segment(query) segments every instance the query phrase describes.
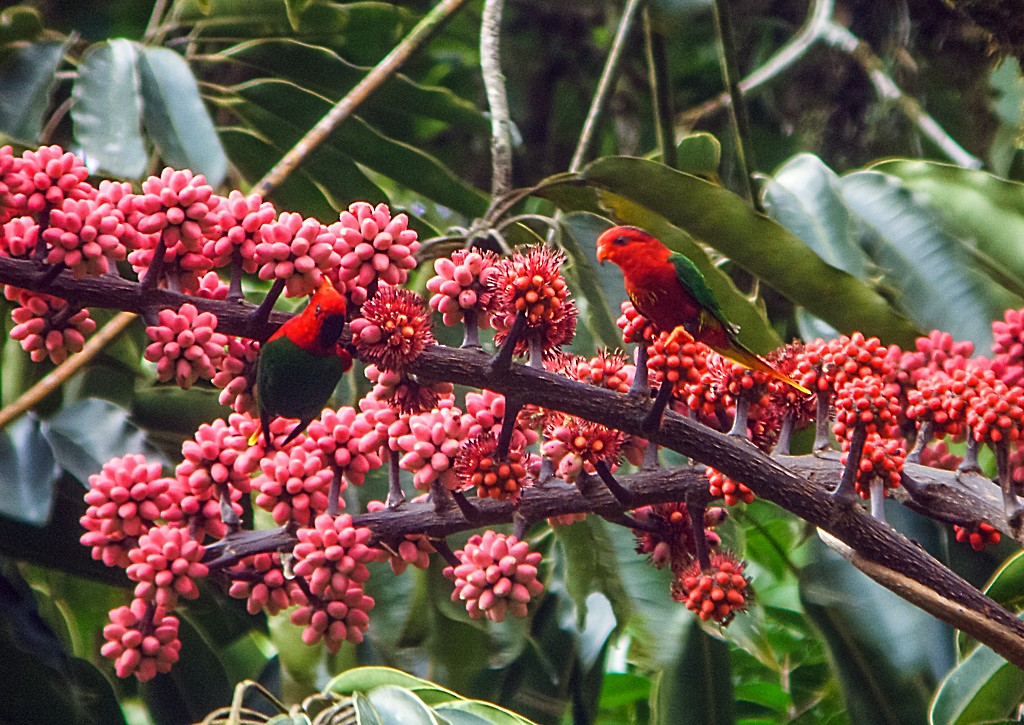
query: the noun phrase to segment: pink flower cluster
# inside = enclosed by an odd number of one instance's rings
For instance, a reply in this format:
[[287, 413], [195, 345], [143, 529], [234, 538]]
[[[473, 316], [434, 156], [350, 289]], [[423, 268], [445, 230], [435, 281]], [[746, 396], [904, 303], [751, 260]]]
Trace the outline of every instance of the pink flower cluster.
[[485, 617], [496, 622], [504, 621], [508, 614], [521, 618], [526, 616], [529, 602], [543, 592], [544, 587], [537, 577], [541, 553], [531, 552], [528, 543], [487, 529], [483, 535], [473, 535], [462, 549], [454, 553], [461, 563], [457, 566], [447, 566], [443, 575], [455, 583], [451, 601], [463, 601], [471, 618], [478, 619]]

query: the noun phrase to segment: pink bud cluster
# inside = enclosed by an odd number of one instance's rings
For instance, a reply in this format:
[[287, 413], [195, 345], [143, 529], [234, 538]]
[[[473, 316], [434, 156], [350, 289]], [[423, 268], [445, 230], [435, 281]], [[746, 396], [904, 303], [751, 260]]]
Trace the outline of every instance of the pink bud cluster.
[[262, 611], [273, 616], [292, 606], [297, 585], [290, 579], [285, 576], [278, 553], [260, 553], [243, 559], [236, 568], [227, 572], [231, 582], [228, 592], [231, 597], [247, 600], [246, 605], [247, 611], [254, 615]]
[[325, 225], [313, 218], [304, 218], [298, 213], [282, 212], [277, 220], [264, 223], [259, 230], [259, 241], [255, 244], [254, 259], [259, 266], [258, 277], [265, 280], [285, 280], [287, 297], [302, 297], [313, 293], [319, 286], [323, 274], [338, 268], [341, 258], [335, 248], [336, 237]]
[[189, 599], [197, 598], [199, 593], [195, 580], [207, 576], [208, 568], [202, 561], [205, 549], [200, 542], [192, 538], [187, 530], [168, 525], [160, 525], [152, 528], [139, 538], [137, 546], [131, 549], [128, 554], [131, 563], [126, 568], [127, 577], [136, 582], [135, 598], [153, 602], [169, 610], [175, 608], [179, 596]]
[[111, 260], [123, 260], [126, 256], [125, 238], [127, 231], [123, 213], [109, 203], [99, 204], [91, 199], [65, 199], [61, 207], [55, 209], [50, 213], [49, 227], [42, 232], [42, 237], [51, 246], [46, 261], [51, 264], [64, 264], [70, 269], [75, 279], [104, 274], [109, 271]]
[[336, 518], [324, 513], [315, 519], [314, 526], [298, 530], [298, 542], [294, 548], [294, 573], [305, 580], [308, 591], [301, 595], [300, 605], [291, 615], [292, 623], [306, 626], [302, 636], [304, 642], [312, 644], [322, 640], [329, 651], [336, 652], [344, 641], [360, 644], [369, 623], [368, 612], [376, 602], [364, 593], [363, 584], [369, 577], [366, 562], [383, 560], [383, 551], [367, 546], [372, 532], [366, 527], [353, 527], [351, 515], [344, 514]]
[[490, 328], [490, 318], [494, 311], [496, 300], [490, 281], [496, 270], [497, 257], [493, 252], [474, 249], [469, 250], [463, 249], [453, 252], [450, 258], [439, 258], [433, 263], [436, 275], [427, 281], [427, 288], [432, 294], [429, 303], [432, 309], [441, 313], [444, 324], [450, 326], [461, 324], [466, 311], [475, 311], [477, 325], [481, 328]]
[[226, 198], [222, 199], [217, 212], [218, 234], [207, 237], [204, 243], [203, 252], [212, 262], [215, 267], [222, 267], [231, 264], [236, 255], [240, 263], [243, 271], [250, 274], [256, 273], [259, 267], [256, 258], [256, 248], [261, 239], [261, 230], [264, 225], [271, 224], [277, 215], [272, 202], [264, 201], [257, 193], [246, 196], [237, 190], [232, 190]]
[[405, 283], [410, 270], [416, 267], [415, 255], [420, 247], [416, 232], [408, 227], [408, 217], [403, 212], [392, 217], [389, 207], [384, 204], [373, 206], [366, 202], [356, 202], [340, 214], [339, 221], [329, 227], [338, 238], [337, 249], [341, 259], [337, 278], [355, 304], [363, 304], [372, 293], [372, 288], [377, 282], [396, 287]]
[[10, 332], [11, 338], [18, 341], [34, 362], [40, 362], [48, 358], [55, 364], [62, 364], [69, 355], [81, 351], [85, 343], [85, 337], [95, 331], [96, 325], [88, 309], [72, 307], [68, 302], [60, 298], [9, 287], [5, 287], [5, 296], [20, 305], [12, 310], [12, 320], [16, 323]]
[[455, 583], [451, 601], [463, 601], [471, 618], [478, 619], [485, 617], [496, 622], [504, 621], [508, 614], [521, 618], [526, 616], [529, 602], [543, 592], [543, 585], [537, 578], [538, 566], [542, 558], [540, 552], [531, 552], [528, 543], [487, 529], [483, 535], [473, 535], [462, 550], [454, 552], [461, 564], [446, 567], [443, 574]]
[[469, 437], [472, 418], [464, 415], [459, 409], [451, 405], [445, 405], [430, 411], [410, 416], [408, 420], [408, 433], [397, 437], [397, 449], [402, 453], [400, 464], [402, 468], [414, 473], [413, 481], [416, 488], [427, 491], [436, 478], [446, 489], [453, 490], [463, 487], [453, 466], [461, 444]]
[[228, 337], [216, 331], [217, 317], [211, 312], [200, 312], [192, 303], [184, 303], [177, 311], [165, 309], [158, 312], [158, 324], [146, 327], [146, 333], [153, 342], [146, 348], [145, 359], [157, 363], [157, 377], [162, 382], [174, 380], [180, 388], [188, 390], [199, 378], [212, 379], [216, 373], [216, 366], [224, 356]]
[[93, 189], [86, 181], [89, 174], [81, 159], [56, 145], [25, 151], [19, 158], [10, 154], [10, 147], [5, 147], [7, 153], [0, 153], [0, 158], [7, 157], [7, 162], [0, 164], [0, 203], [7, 208], [12, 216], [35, 214], [61, 205], [65, 199], [85, 199], [92, 195]]
[[292, 521], [302, 525], [308, 525], [328, 507], [328, 490], [335, 475], [320, 449], [310, 450], [301, 445], [292, 445], [286, 450], [277, 450], [261, 459], [260, 464], [261, 474], [253, 479], [252, 486], [258, 493], [255, 500], [256, 505], [272, 513], [275, 524], [284, 525]]
[[101, 654], [114, 660], [116, 676], [123, 678], [133, 675], [141, 682], [147, 682], [160, 673], [167, 673], [179, 658], [181, 644], [178, 638], [178, 618], [168, 615], [165, 608], [136, 598], [129, 606], [119, 607], [110, 613], [111, 623], [105, 626], [103, 632], [106, 642], [101, 648]]
[[259, 350], [259, 342], [246, 338], [240, 338], [233, 336], [226, 336], [226, 349], [216, 368], [212, 381], [215, 386], [221, 389], [218, 399], [221, 405], [229, 406], [237, 413], [254, 412], [256, 407], [254, 395], [255, 379]]

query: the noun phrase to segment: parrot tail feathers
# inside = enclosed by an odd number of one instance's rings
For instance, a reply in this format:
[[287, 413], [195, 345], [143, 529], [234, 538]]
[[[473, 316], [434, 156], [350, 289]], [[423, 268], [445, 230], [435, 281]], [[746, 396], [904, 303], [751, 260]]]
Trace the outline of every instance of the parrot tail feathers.
[[733, 361], [750, 369], [763, 372], [772, 378], [788, 385], [802, 393], [809, 395], [813, 392], [787, 375], [777, 370], [764, 358], [735, 344], [725, 349], [713, 348], [716, 352]]

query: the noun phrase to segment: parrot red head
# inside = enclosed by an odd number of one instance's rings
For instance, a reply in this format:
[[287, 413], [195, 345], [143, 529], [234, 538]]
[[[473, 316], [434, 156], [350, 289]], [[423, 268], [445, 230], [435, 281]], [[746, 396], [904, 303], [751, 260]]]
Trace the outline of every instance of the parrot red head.
[[640, 228], [629, 226], [615, 226], [602, 233], [597, 240], [597, 260], [602, 263], [607, 259], [623, 268], [640, 265], [666, 261], [670, 252], [661, 242]]
[[308, 352], [319, 355], [334, 354], [336, 343], [341, 334], [345, 324], [347, 307], [345, 297], [337, 291], [327, 277], [323, 276], [320, 285], [301, 314], [291, 319], [279, 328], [270, 339], [286, 336], [297, 345]]

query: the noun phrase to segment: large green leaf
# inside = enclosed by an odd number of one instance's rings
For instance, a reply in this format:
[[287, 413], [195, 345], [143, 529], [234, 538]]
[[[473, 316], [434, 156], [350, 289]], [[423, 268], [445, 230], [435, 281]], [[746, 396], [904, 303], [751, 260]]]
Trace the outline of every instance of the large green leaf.
[[962, 241], [975, 257], [975, 264], [1010, 289], [1020, 294], [1024, 284], [1024, 184], [1000, 178], [986, 172], [926, 161], [897, 160], [875, 165], [872, 169], [901, 178], [905, 188], [913, 192], [915, 201], [926, 203], [947, 225], [949, 231]]
[[929, 713], [929, 725], [962, 725], [1008, 719], [1016, 715], [1017, 708], [1024, 697], [1024, 672], [984, 646], [979, 646], [944, 678], [935, 693]]
[[619, 625], [623, 627], [631, 615], [632, 605], [614, 563], [614, 549], [604, 525], [592, 516], [584, 520], [565, 526], [555, 527], [554, 532], [559, 545], [558, 552], [565, 560], [565, 582], [566, 590], [576, 607], [577, 627], [582, 629], [587, 615], [587, 598], [593, 592], [599, 592], [605, 595], [612, 606]]
[[990, 348], [992, 341], [991, 320], [1000, 317], [1008, 306], [1021, 306], [1021, 300], [993, 282], [972, 266], [971, 256], [960, 241], [943, 230], [937, 214], [916, 201], [912, 194], [894, 177], [872, 171], [851, 173], [840, 180], [844, 200], [856, 214], [863, 233], [861, 243], [868, 254], [884, 272], [884, 282], [894, 290], [897, 304], [923, 329], [938, 329], [950, 332], [955, 338], [972, 340], [979, 351]]
[[44, 116], [50, 104], [51, 95], [57, 83], [56, 72], [62, 61], [66, 45], [62, 40], [45, 40], [38, 42], [17, 46], [7, 53], [0, 64], [0, 132], [31, 145], [39, 138], [44, 124]]
[[141, 132], [142, 101], [137, 61], [141, 46], [127, 39], [113, 39], [90, 47], [81, 61], [72, 93], [74, 101], [71, 110], [75, 138], [91, 165], [116, 176], [135, 178], [141, 176], [146, 167], [148, 159]]
[[67, 406], [44, 423], [42, 432], [51, 446], [60, 466], [84, 484], [90, 475], [98, 472], [109, 459], [132, 453], [145, 455], [149, 461], [167, 462], [163, 456], [149, 444], [143, 431], [131, 421], [128, 411], [104, 400], [93, 398], [88, 398]]
[[852, 722], [903, 725], [925, 722], [928, 695], [939, 672], [943, 672], [950, 660], [948, 627], [878, 586], [843, 560], [828, 554], [826, 558], [805, 567], [801, 572], [800, 595], [805, 609], [825, 638], [842, 685], [848, 713]]
[[855, 239], [856, 228], [850, 211], [843, 200], [837, 175], [816, 156], [809, 154], [801, 154], [788, 161], [771, 177], [766, 178], [762, 190], [764, 206], [769, 215], [801, 239], [826, 263], [851, 274], [863, 281], [867, 280], [870, 261]]
[[413, 693], [406, 689], [393, 685], [384, 685], [367, 692], [367, 698], [384, 722], [393, 723], [401, 723], [411, 725], [439, 725], [439, 722], [429, 707]]
[[[352, 117], [337, 128], [320, 148], [331, 148], [339, 155], [364, 165], [423, 195], [471, 218], [480, 216], [487, 210], [487, 199], [485, 195], [459, 178], [436, 159], [419, 149], [386, 136], [358, 117]], [[242, 84], [233, 89], [240, 99], [263, 110], [272, 118], [285, 120], [296, 135], [302, 135], [332, 109], [332, 104], [325, 98], [286, 81], [261, 80]], [[260, 125], [257, 130], [279, 142], [274, 128]], [[234, 108], [251, 122], [245, 106], [238, 104]], [[279, 123], [276, 133], [288, 132]]]
[[41, 429], [40, 421], [34, 416], [27, 415], [0, 431], [0, 514], [16, 520], [40, 526], [49, 521], [54, 495], [54, 485], [60, 472], [52, 450]]
[[552, 185], [538, 192], [571, 209], [579, 202], [579, 194], [566, 194], [565, 188], [584, 184], [629, 200], [677, 227], [697, 241], [713, 247], [793, 301], [845, 332], [857, 330], [903, 345], [910, 345], [919, 333], [914, 325], [871, 288], [851, 275], [826, 264], [797, 237], [774, 221], [754, 211], [744, 200], [722, 187], [655, 162], [629, 157], [609, 157], [593, 162], [578, 175], [577, 180]]
[[154, 140], [165, 162], [172, 167], [189, 169], [204, 174], [211, 185], [218, 186], [225, 178], [227, 171], [227, 159], [209, 113], [200, 96], [196, 80], [188, 63], [180, 54], [164, 47], [144, 47], [141, 52], [138, 65], [141, 81], [143, 119], [146, 129]]
[[656, 676], [650, 697], [651, 707], [651, 724], [656, 725], [723, 725], [735, 722], [733, 710], [733, 688], [728, 644], [702, 630], [698, 619], [692, 617], [691, 622], [681, 636], [686, 639], [678, 659]]
[[[307, 44], [286, 38], [261, 38], [232, 47], [223, 52], [224, 58], [241, 63], [283, 80], [287, 80], [336, 102], [366, 76], [370, 68], [350, 63], [329, 48]], [[449, 125], [456, 125], [480, 132], [489, 132], [489, 123], [477, 107], [446, 88], [420, 85], [403, 74], [398, 73], [366, 99], [360, 108], [360, 115], [386, 129], [389, 117], [404, 115], [434, 119]]]
[[[1011, 611], [1019, 612], [1024, 609], [1024, 552], [1018, 552], [1005, 561], [991, 577], [983, 589], [984, 593], [1001, 605]], [[956, 637], [957, 650], [961, 657], [978, 642], [962, 631], [958, 631]]]

